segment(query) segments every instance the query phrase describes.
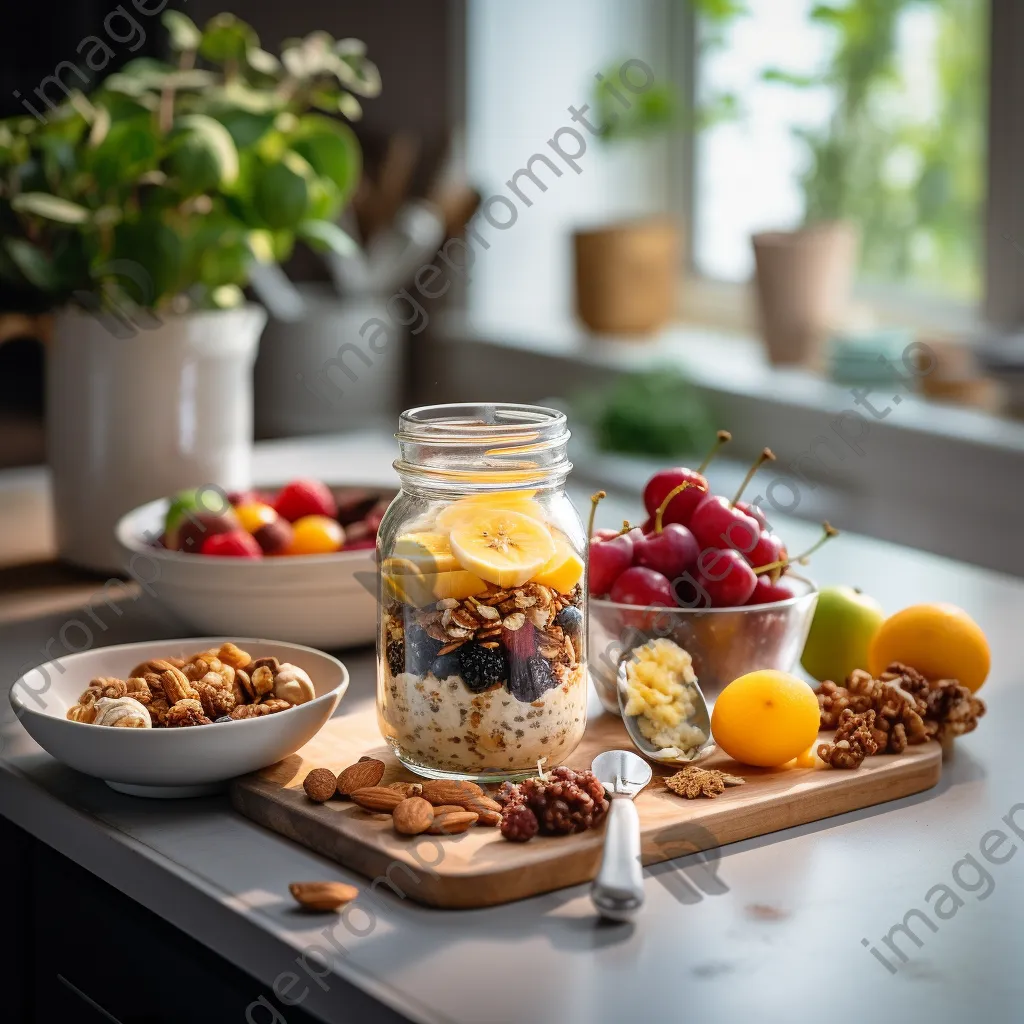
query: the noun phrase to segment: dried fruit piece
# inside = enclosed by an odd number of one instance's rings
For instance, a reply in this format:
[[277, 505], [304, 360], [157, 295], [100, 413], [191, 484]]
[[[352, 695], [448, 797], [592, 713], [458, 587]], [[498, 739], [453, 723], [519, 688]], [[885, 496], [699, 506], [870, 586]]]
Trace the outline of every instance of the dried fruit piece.
[[357, 898], [359, 893], [356, 887], [339, 882], [297, 882], [289, 884], [289, 890], [294, 899], [306, 909], [319, 912], [331, 911]]
[[200, 701], [186, 698], [178, 701], [169, 707], [164, 719], [164, 724], [168, 727], [187, 727], [200, 725], [211, 724], [211, 720], [204, 714]]
[[337, 795], [341, 797], [347, 797], [357, 790], [378, 786], [382, 779], [386, 769], [384, 762], [376, 759], [367, 759], [358, 762], [343, 770], [337, 779]]
[[397, 791], [381, 786], [373, 786], [356, 790], [350, 794], [351, 800], [359, 806], [367, 810], [386, 813], [391, 813], [394, 809], [405, 797]]
[[333, 772], [326, 768], [315, 768], [308, 773], [303, 782], [303, 789], [310, 800], [319, 803], [325, 802], [334, 795], [337, 782], [337, 778]]
[[395, 831], [405, 835], [418, 835], [428, 830], [433, 823], [435, 816], [434, 809], [428, 801], [418, 796], [413, 796], [404, 799], [396, 805], [393, 811], [393, 820]]
[[458, 811], [449, 811], [434, 816], [431, 824], [427, 830], [431, 835], [447, 835], [458, 834], [466, 831], [476, 823], [478, 816], [475, 812], [462, 810]]

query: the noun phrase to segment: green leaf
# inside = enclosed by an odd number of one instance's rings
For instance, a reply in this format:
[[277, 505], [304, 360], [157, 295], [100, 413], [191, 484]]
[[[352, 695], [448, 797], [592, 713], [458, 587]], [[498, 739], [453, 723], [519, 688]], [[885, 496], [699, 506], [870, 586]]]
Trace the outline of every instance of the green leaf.
[[239, 167], [238, 153], [230, 133], [219, 121], [203, 114], [190, 114], [177, 119], [171, 140], [172, 150], [168, 160], [169, 170], [179, 181], [186, 194], [192, 195], [232, 185], [238, 177]]
[[361, 150], [356, 136], [348, 126], [332, 119], [315, 115], [308, 115], [300, 119], [296, 135], [291, 144], [292, 148], [306, 159], [315, 172], [333, 182], [340, 192], [343, 202], [348, 199], [358, 183], [361, 171]]
[[103, 141], [92, 153], [86, 164], [95, 176], [97, 184], [102, 192], [118, 187], [126, 192], [140, 176], [149, 171], [157, 169], [159, 142], [153, 122], [149, 117], [114, 124]]
[[31, 214], [64, 224], [82, 224], [88, 221], [90, 217], [89, 210], [77, 204], [53, 195], [38, 193], [23, 193], [12, 198], [10, 207], [18, 212]]
[[344, 231], [331, 221], [319, 220], [306, 220], [299, 224], [295, 233], [317, 251], [330, 251], [339, 255], [353, 255], [358, 249], [356, 242]]
[[137, 277], [147, 284], [143, 294], [133, 294], [133, 298], [142, 305], [155, 306], [160, 298], [176, 295], [182, 288], [181, 276], [185, 260], [185, 247], [179, 233], [154, 218], [120, 224], [115, 230], [114, 260], [127, 260], [133, 269], [133, 275], [121, 274], [122, 278], [132, 281]]
[[380, 94], [382, 85], [379, 71], [374, 63], [361, 57], [339, 58], [334, 67], [334, 72], [340, 83], [347, 88], [360, 95], [369, 98], [375, 97]]
[[274, 240], [271, 232], [259, 229], [248, 232], [247, 242], [251, 252], [256, 260], [261, 263], [270, 263], [274, 261]]
[[335, 74], [341, 60], [333, 50], [334, 42], [333, 38], [325, 32], [320, 31], [311, 33], [301, 40], [291, 40], [283, 46], [281, 59], [287, 72], [294, 77], [304, 81], [325, 74]]
[[6, 238], [3, 243], [6, 251], [25, 279], [36, 288], [46, 291], [57, 291], [59, 281], [55, 266], [50, 258], [41, 250], [23, 239]]
[[238, 150], [244, 150], [253, 146], [273, 125], [275, 117], [274, 113], [262, 113], [258, 114], [239, 109], [229, 109], [216, 112], [216, 118], [224, 126], [230, 134]]
[[258, 47], [250, 47], [246, 54], [246, 62], [250, 68], [261, 74], [269, 76], [275, 76], [280, 72], [282, 65], [276, 56], [269, 52]]
[[230, 61], [242, 62], [248, 50], [259, 46], [258, 36], [251, 26], [230, 13], [221, 13], [210, 19], [203, 30], [199, 52], [204, 58], [219, 63]]
[[175, 10], [165, 10], [162, 15], [161, 20], [164, 27], [167, 31], [172, 49], [179, 52], [196, 51], [199, 47], [202, 40], [202, 34], [195, 23], [185, 15]]
[[338, 108], [339, 112], [352, 121], [359, 121], [362, 117], [362, 108], [356, 97], [351, 94], [343, 91], [338, 98]]
[[308, 164], [294, 153], [289, 153], [280, 161], [265, 165], [258, 171], [254, 186], [253, 202], [256, 210], [268, 226], [275, 229], [293, 229], [305, 218], [310, 200], [309, 184], [312, 174]]

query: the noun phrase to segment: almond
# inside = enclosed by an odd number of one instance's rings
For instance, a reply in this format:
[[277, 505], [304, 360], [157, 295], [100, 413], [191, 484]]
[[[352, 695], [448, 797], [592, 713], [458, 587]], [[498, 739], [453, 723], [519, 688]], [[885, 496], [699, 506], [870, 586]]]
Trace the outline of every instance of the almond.
[[377, 786], [371, 786], [358, 789], [349, 795], [353, 802], [365, 809], [376, 812], [391, 813], [405, 798], [402, 793], [385, 787]]
[[333, 910], [355, 899], [360, 892], [356, 887], [339, 882], [297, 882], [289, 884], [289, 889], [293, 897], [301, 906], [313, 911], [328, 911]]
[[478, 819], [478, 814], [469, 811], [461, 810], [447, 812], [435, 816], [432, 823], [427, 831], [433, 835], [451, 835], [464, 832], [472, 826]]
[[403, 800], [395, 807], [393, 814], [394, 830], [404, 835], [417, 835], [423, 833], [432, 825], [434, 818], [434, 811], [432, 805], [422, 797], [414, 796]]
[[337, 795], [341, 797], [351, 796], [356, 790], [378, 786], [386, 769], [384, 762], [377, 759], [370, 758], [358, 762], [348, 767], [339, 775], [337, 785]]
[[502, 818], [502, 807], [497, 801], [485, 795], [468, 801], [464, 805], [465, 809], [477, 813], [479, 817], [477, 825], [492, 827], [500, 825]]
[[434, 805], [447, 804], [457, 804], [461, 806], [471, 799], [483, 796], [483, 789], [474, 783], [466, 781], [431, 780], [423, 783], [422, 796]]

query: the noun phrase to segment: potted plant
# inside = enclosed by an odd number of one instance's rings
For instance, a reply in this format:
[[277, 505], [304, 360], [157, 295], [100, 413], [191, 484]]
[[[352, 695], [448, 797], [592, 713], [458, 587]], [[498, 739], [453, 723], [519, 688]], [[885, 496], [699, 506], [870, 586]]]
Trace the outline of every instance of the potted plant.
[[61, 556], [82, 566], [106, 571], [119, 566], [111, 530], [118, 516], [137, 504], [184, 487], [215, 484], [230, 488], [248, 485], [252, 427], [251, 369], [266, 313], [245, 301], [243, 290], [257, 266], [287, 259], [298, 238], [318, 248], [346, 251], [354, 244], [334, 223], [358, 181], [362, 157], [353, 132], [335, 115], [359, 116], [358, 96], [373, 96], [381, 85], [361, 43], [318, 33], [284, 43], [280, 58], [262, 49], [252, 28], [228, 13], [215, 16], [202, 30], [177, 11], [163, 13], [174, 63], [139, 57], [105, 79], [89, 97], [74, 91], [46, 114], [0, 121], [0, 284], [34, 310], [42, 299], [56, 317], [47, 355], [47, 434]]
[[[643, 336], [663, 328], [676, 314], [682, 237], [676, 220], [662, 214], [574, 232], [576, 314], [590, 329], [598, 333]], [[593, 95], [594, 119], [601, 128], [601, 141], [618, 147], [650, 143], [654, 138], [678, 131], [698, 131], [712, 123], [732, 116], [736, 108], [736, 97], [725, 93], [708, 98], [695, 113], [691, 124], [684, 119], [684, 106], [671, 83], [656, 79], [650, 67], [635, 59], [620, 63], [599, 76]], [[688, 0], [695, 12], [701, 15], [708, 30], [703, 45], [715, 45], [720, 29], [746, 10], [743, 0]]]
[[822, 128], [797, 128], [796, 135], [805, 144], [809, 159], [801, 179], [805, 200], [805, 225], [796, 231], [767, 232], [753, 237], [757, 295], [763, 336], [772, 362], [818, 365], [826, 336], [841, 323], [849, 303], [860, 254], [862, 229], [880, 215], [884, 218], [893, 214], [881, 208], [877, 174], [893, 144], [890, 134], [878, 127], [878, 87], [892, 78], [899, 18], [910, 0], [879, 4], [876, 0], [854, 0], [842, 8], [820, 3], [813, 8], [809, 18], [833, 32], [836, 48], [826, 68], [814, 75], [797, 75], [776, 69], [765, 70], [763, 78], [794, 89], [829, 89], [836, 99], [834, 112]]

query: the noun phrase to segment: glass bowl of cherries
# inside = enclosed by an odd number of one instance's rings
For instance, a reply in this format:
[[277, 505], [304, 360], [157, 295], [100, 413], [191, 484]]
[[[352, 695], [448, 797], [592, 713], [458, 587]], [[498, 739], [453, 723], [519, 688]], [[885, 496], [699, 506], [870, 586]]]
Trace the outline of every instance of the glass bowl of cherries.
[[817, 602], [817, 586], [791, 570], [838, 532], [825, 522], [823, 536], [812, 549], [792, 558], [758, 506], [742, 501], [742, 493], [761, 465], [775, 457], [765, 448], [732, 498], [713, 494], [704, 473], [716, 453], [732, 436], [721, 430], [714, 447], [698, 469], [675, 467], [658, 472], [647, 482], [642, 496], [649, 519], [641, 526], [593, 530], [597, 506], [605, 492], [594, 494], [589, 533], [589, 656], [591, 672], [604, 708], [618, 714], [616, 679], [619, 664], [634, 648], [656, 637], [670, 638], [690, 653], [703, 692], [710, 700], [733, 679], [755, 669], [792, 670], [802, 651]]

